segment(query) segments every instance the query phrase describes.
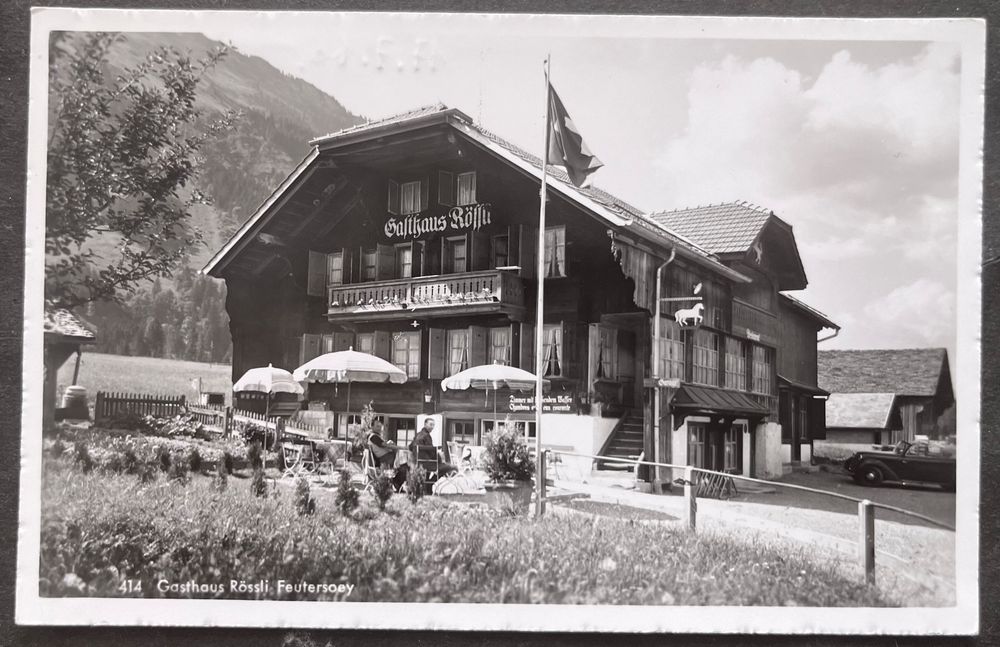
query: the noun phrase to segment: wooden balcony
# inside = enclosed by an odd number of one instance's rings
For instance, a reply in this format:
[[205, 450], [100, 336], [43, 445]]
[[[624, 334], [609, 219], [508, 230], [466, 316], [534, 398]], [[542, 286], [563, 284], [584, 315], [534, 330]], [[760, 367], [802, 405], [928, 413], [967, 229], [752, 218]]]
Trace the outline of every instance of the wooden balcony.
[[772, 345], [776, 344], [778, 336], [778, 320], [775, 315], [767, 311], [737, 299], [733, 299], [732, 306], [732, 333], [738, 336]]
[[338, 286], [328, 288], [328, 320], [339, 322], [418, 318], [430, 316], [505, 313], [515, 320], [523, 319], [525, 312], [525, 297], [523, 280], [511, 272], [496, 270], [370, 282]]

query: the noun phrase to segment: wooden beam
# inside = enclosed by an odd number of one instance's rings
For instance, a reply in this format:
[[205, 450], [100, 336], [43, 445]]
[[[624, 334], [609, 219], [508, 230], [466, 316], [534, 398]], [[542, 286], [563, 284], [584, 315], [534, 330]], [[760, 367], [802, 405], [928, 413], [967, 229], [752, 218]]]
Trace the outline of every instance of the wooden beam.
[[335, 186], [333, 191], [317, 199], [318, 203], [314, 202], [314, 206], [312, 210], [307, 213], [288, 235], [290, 240], [296, 239], [327, 207], [330, 204], [339, 196], [343, 194], [347, 187], [351, 184], [348, 180], [346, 176], [340, 175], [334, 180]]

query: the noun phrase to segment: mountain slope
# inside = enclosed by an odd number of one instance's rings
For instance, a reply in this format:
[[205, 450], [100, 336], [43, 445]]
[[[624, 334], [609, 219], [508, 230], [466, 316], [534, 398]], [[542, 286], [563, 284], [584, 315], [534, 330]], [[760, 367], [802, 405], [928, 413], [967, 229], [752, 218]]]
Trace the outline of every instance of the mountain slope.
[[[85, 314], [98, 329], [97, 351], [207, 361], [226, 361], [230, 350], [224, 305], [225, 289], [222, 283], [194, 274], [309, 151], [308, 140], [364, 121], [331, 97], [309, 83], [278, 70], [262, 58], [231, 51], [213, 68], [207, 71], [198, 91], [196, 103], [206, 123], [233, 109], [243, 113], [234, 130], [204, 146], [194, 187], [212, 198], [213, 204], [192, 209], [192, 225], [203, 233], [205, 244], [191, 250], [186, 266], [177, 270], [173, 279], [160, 281], [130, 297], [124, 306], [106, 303], [92, 304]], [[111, 48], [107, 61], [107, 79], [141, 63], [149, 53], [166, 46], [197, 60], [222, 44], [197, 33], [129, 33]], [[92, 249], [109, 257], [114, 250], [114, 240], [92, 240]], [[84, 36], [72, 33], [69, 44]]]

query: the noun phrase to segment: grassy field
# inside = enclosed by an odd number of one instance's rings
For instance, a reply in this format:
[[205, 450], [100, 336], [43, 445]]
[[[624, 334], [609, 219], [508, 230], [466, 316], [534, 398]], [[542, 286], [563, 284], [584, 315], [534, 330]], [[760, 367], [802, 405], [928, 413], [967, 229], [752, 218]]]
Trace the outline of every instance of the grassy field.
[[[892, 604], [875, 591], [851, 581], [833, 567], [816, 565], [805, 551], [778, 551], [767, 545], [606, 517], [582, 524], [552, 515], [537, 520], [428, 497], [413, 505], [403, 496], [393, 497], [385, 511], [379, 512], [369, 495], [363, 493], [361, 507], [348, 517], [339, 512], [332, 492], [313, 487], [317, 509], [310, 515], [297, 514], [294, 490], [280, 486], [263, 498], [252, 496], [249, 479], [229, 478], [224, 488], [216, 478], [197, 475], [187, 483], [169, 480], [161, 473], [151, 482], [97, 468], [86, 474], [73, 463], [71, 451], [59, 458], [46, 458], [44, 473], [40, 573], [40, 593], [46, 595], [249, 598], [254, 599], [327, 599], [351, 601], [461, 602], [591, 604], [879, 606]], [[278, 590], [278, 580], [344, 585], [340, 591]], [[239, 590], [231, 581], [271, 582], [267, 590]], [[156, 584], [161, 581], [192, 584], [185, 589], [165, 590]]]
[[[188, 361], [91, 353], [85, 351], [82, 356], [78, 384], [87, 388], [91, 404], [97, 391], [126, 392], [134, 393], [195, 396], [197, 391], [192, 385], [192, 380], [202, 377], [202, 390], [210, 392], [224, 392], [229, 400], [231, 387], [231, 367], [227, 364], [212, 364]], [[71, 358], [61, 368], [58, 374], [58, 385], [57, 392], [60, 397], [67, 386], [72, 384], [75, 358]]]

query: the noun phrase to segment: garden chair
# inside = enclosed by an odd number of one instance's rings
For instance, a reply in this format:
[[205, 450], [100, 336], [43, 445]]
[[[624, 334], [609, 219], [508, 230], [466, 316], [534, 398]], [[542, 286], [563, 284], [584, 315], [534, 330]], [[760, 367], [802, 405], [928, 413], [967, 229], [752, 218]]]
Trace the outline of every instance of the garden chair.
[[282, 477], [295, 478], [304, 474], [309, 475], [315, 471], [315, 464], [310, 448], [305, 445], [293, 443], [281, 443], [281, 449], [284, 461], [285, 467]]
[[415, 467], [418, 469], [424, 469], [427, 475], [425, 485], [428, 493], [432, 491], [433, 483], [439, 477], [440, 463], [438, 448], [434, 446], [422, 445], [418, 445], [414, 447], [416, 451], [414, 455]]
[[[375, 480], [379, 477], [386, 473], [386, 469], [379, 466], [377, 461], [369, 448], [365, 448], [362, 457], [362, 467], [359, 478], [362, 490], [366, 492], [373, 492]], [[393, 485], [393, 491], [398, 493], [402, 491], [405, 486], [404, 483], [401, 487], [397, 488]]]

